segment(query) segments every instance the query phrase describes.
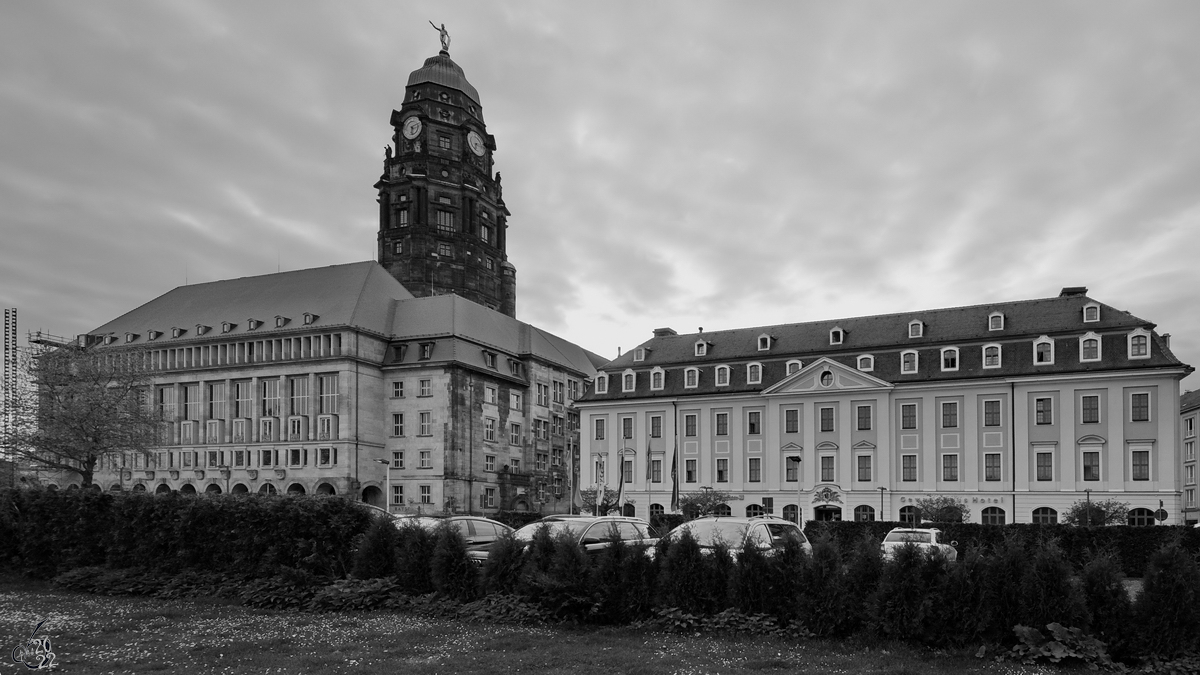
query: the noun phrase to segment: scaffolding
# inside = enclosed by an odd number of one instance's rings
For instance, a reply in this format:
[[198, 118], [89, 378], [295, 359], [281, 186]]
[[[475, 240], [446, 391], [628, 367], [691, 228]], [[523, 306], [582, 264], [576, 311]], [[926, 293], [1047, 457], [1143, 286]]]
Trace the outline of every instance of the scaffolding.
[[15, 424], [15, 393], [17, 385], [18, 357], [17, 332], [17, 308], [5, 308], [3, 324], [3, 355], [2, 372], [0, 372], [0, 461], [10, 462], [13, 454], [3, 440], [9, 438]]

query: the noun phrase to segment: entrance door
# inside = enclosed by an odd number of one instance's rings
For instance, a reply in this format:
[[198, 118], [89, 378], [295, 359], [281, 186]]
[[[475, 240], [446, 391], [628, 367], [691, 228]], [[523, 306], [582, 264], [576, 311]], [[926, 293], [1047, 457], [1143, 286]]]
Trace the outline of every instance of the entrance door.
[[842, 521], [842, 510], [840, 507], [828, 506], [818, 506], [813, 509], [814, 513], [814, 519], [818, 521]]

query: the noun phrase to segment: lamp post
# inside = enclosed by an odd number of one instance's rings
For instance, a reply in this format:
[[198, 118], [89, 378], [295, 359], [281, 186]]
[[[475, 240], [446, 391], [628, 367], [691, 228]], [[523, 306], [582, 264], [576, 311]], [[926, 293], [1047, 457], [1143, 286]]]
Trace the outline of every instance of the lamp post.
[[1090, 527], [1090, 497], [1091, 489], [1084, 489], [1085, 493], [1087, 502], [1086, 501], [1085, 522], [1085, 526]]
[[884, 494], [888, 488], [881, 486], [877, 488], [880, 492], [880, 510], [879, 519], [882, 521], [884, 518]]
[[796, 524], [801, 526], [801, 504], [802, 482], [801, 477], [802, 455], [791, 455], [786, 458], [795, 462], [796, 466], [797, 496]]
[[377, 458], [372, 461], [385, 465], [387, 473], [385, 487], [385, 507], [390, 515], [391, 512], [391, 482], [390, 475], [392, 464], [387, 459]]

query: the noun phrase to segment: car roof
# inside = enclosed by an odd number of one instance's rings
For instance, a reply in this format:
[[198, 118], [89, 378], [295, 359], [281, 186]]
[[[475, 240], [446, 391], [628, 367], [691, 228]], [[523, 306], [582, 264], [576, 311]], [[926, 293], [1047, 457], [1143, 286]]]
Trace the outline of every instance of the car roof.
[[888, 532], [890, 533], [895, 532], [934, 532], [939, 533], [942, 531], [936, 528], [899, 528], [894, 528]]
[[683, 523], [684, 525], [700, 521], [713, 521], [750, 524], [749, 523], [767, 522], [788, 523], [786, 524], [797, 525], [794, 522], [774, 515], [766, 515], [762, 516], [706, 516]]

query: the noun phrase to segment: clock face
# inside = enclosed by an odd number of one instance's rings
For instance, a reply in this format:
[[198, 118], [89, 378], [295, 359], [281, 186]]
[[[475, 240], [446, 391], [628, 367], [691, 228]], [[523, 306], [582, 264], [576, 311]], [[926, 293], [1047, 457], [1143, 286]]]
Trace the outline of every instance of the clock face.
[[409, 117], [403, 124], [403, 134], [406, 139], [411, 140], [420, 135], [422, 128], [422, 123], [417, 117]]
[[468, 145], [474, 154], [481, 157], [484, 155], [485, 147], [482, 139], [479, 134], [474, 131], [470, 131], [467, 136]]

